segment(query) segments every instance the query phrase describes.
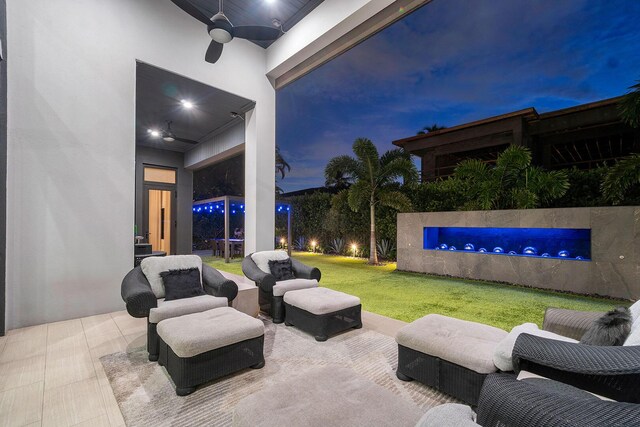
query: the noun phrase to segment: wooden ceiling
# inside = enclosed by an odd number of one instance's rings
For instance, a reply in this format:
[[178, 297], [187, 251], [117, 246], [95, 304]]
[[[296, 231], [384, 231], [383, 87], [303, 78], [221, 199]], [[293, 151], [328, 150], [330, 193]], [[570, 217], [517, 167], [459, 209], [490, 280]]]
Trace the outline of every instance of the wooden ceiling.
[[[274, 0], [271, 2], [264, 0], [224, 0], [224, 12], [227, 16], [234, 26], [252, 25], [273, 26], [273, 20], [276, 19], [282, 23], [282, 27], [285, 32], [291, 28], [322, 2], [322, 0]], [[218, 12], [218, 0], [189, 0], [207, 15], [212, 16]], [[260, 41], [255, 43], [265, 48], [271, 45], [272, 41]]]

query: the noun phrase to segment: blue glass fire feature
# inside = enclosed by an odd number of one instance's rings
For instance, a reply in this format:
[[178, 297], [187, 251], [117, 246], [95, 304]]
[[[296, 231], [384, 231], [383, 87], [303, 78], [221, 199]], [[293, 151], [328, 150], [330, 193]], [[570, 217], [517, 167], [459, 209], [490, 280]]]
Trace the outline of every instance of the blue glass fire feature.
[[[424, 227], [424, 250], [444, 250], [485, 255], [518, 256], [551, 259], [558, 259], [578, 261], [591, 261], [591, 229], [541, 228], [500, 228], [478, 227]], [[493, 248], [493, 250], [488, 250], [484, 248]]]

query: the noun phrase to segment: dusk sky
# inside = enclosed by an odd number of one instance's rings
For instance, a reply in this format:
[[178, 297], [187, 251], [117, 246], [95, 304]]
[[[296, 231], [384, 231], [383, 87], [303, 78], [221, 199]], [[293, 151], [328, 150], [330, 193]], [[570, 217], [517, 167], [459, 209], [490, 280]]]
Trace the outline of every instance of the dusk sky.
[[277, 93], [277, 143], [293, 169], [279, 184], [286, 192], [324, 185], [324, 167], [331, 157], [350, 153], [353, 141], [360, 136], [374, 141], [381, 152], [394, 148], [391, 141], [414, 135], [424, 126], [434, 124], [450, 126], [530, 107], [543, 112], [621, 95], [640, 78], [640, 0], [435, 0], [330, 62], [281, 90]]

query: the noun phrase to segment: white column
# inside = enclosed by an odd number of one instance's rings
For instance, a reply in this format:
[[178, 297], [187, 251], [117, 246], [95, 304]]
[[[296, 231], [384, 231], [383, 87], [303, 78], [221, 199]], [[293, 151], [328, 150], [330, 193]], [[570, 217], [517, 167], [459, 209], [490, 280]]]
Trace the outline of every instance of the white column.
[[274, 249], [275, 207], [275, 118], [274, 114], [275, 108], [263, 108], [258, 104], [254, 109], [246, 113], [245, 120], [245, 255], [257, 251]]

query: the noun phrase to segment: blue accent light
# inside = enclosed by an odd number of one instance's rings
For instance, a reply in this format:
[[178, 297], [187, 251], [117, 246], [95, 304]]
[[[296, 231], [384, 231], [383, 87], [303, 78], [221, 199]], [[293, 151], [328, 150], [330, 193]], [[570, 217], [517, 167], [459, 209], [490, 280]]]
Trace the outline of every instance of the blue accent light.
[[578, 260], [583, 260], [585, 259], [581, 256], [576, 256], [575, 259]]
[[[491, 253], [495, 255], [505, 255], [576, 260], [575, 255], [570, 254], [580, 254], [584, 261], [590, 261], [591, 255], [591, 229], [551, 228], [511, 228], [477, 227], [424, 227], [424, 234], [423, 249], [428, 250], [433, 250], [437, 247], [441, 250], [446, 250], [452, 247], [461, 249], [457, 252], [474, 253]], [[475, 248], [480, 248], [476, 252]]]
[[449, 249], [451, 251], [455, 251], [458, 249], [454, 246], [450, 246]]

